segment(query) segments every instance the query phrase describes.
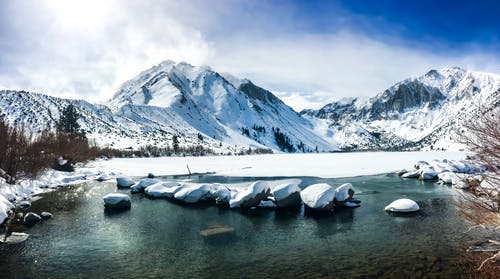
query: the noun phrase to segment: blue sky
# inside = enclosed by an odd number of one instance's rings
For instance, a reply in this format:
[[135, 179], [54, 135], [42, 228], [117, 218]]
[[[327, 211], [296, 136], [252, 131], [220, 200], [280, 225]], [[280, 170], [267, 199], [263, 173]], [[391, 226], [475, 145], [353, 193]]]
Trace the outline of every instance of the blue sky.
[[423, 74], [430, 69], [457, 66], [472, 70], [500, 73], [500, 24], [497, 18], [500, 13], [500, 1], [360, 1], [278, 1], [198, 0], [186, 1], [90, 0], [84, 1], [48, 0], [0, 1], [0, 88], [25, 89], [63, 97], [78, 97], [97, 102], [108, 100], [120, 84], [147, 68], [167, 59], [211, 66], [214, 70], [252, 79], [256, 83], [271, 90], [297, 110], [310, 107], [316, 108], [333, 100], [350, 96], [373, 96], [395, 83], [408, 77]]

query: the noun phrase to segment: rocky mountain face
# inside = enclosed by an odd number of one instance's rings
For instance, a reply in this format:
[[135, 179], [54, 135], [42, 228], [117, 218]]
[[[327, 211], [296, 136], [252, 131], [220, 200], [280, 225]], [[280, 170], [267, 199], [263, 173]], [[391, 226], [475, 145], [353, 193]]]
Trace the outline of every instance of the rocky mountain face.
[[301, 116], [271, 93], [247, 80], [240, 80], [228, 75], [224, 77], [207, 67], [195, 67], [188, 64], [166, 61], [143, 72], [123, 84], [106, 106], [93, 104], [80, 100], [67, 100], [28, 92], [0, 91], [0, 113], [12, 124], [24, 123], [27, 127], [35, 131], [46, 127], [53, 128], [61, 110], [69, 103], [75, 105], [82, 116], [80, 124], [90, 138], [95, 139], [99, 145], [123, 148], [151, 144], [162, 147], [171, 144], [173, 135], [178, 136], [182, 145], [200, 145], [223, 152], [235, 152], [249, 147], [258, 148], [268, 148], [290, 152], [328, 151], [332, 149], [329, 143], [313, 132], [313, 127], [310, 122]]
[[487, 73], [471, 72], [458, 68], [448, 68], [441, 70], [432, 70], [422, 76], [408, 79], [398, 83], [368, 100], [352, 99], [346, 99], [331, 103], [318, 110], [305, 110], [300, 113], [314, 122], [318, 133], [331, 142], [345, 149], [403, 149], [438, 148], [453, 149], [453, 139], [454, 131], [460, 127], [460, 123], [472, 117], [480, 107], [491, 106], [498, 106], [500, 99], [500, 76]]
[[188, 64], [165, 61], [143, 72], [123, 84], [106, 105], [92, 104], [82, 100], [64, 99], [29, 92], [4, 90], [0, 92], [0, 116], [13, 125], [23, 125], [35, 133], [46, 128], [53, 129], [62, 109], [71, 103], [76, 107], [81, 116], [80, 125], [90, 138], [95, 140], [98, 145], [119, 148], [136, 148], [150, 144], [160, 147], [171, 146], [174, 134], [183, 146], [201, 145], [222, 153], [233, 153], [250, 148], [271, 148], [278, 151], [291, 152], [323, 152], [339, 150], [411, 150], [425, 148], [435, 148], [456, 149], [451, 138], [452, 131], [460, 127], [460, 123], [472, 117], [479, 106], [500, 106], [500, 76], [486, 73], [469, 72], [459, 68], [432, 70], [422, 76], [408, 79], [398, 83], [370, 99], [350, 98], [331, 103], [318, 110], [307, 110], [297, 113], [269, 91], [245, 79], [239, 79], [228, 74], [220, 74], [207, 67], [195, 67]]

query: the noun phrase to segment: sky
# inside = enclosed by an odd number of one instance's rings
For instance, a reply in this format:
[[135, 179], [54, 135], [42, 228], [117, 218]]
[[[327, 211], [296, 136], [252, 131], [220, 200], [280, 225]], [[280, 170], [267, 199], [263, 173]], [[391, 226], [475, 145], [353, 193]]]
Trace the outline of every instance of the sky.
[[0, 89], [16, 89], [33, 91], [60, 97], [81, 98], [93, 102], [105, 103], [121, 84], [144, 70], [165, 60], [184, 61], [194, 65], [209, 65], [213, 70], [251, 79], [256, 84], [270, 90], [295, 109], [318, 108], [332, 101], [345, 97], [371, 97], [400, 81], [412, 76], [421, 75], [432, 69], [456, 66], [475, 71], [500, 73], [500, 1], [491, 0], [417, 1], [380, 0], [376, 1], [348, 0], [329, 1], [199, 0], [174, 1], [108, 0], [32, 0], [16, 1], [0, 0]]

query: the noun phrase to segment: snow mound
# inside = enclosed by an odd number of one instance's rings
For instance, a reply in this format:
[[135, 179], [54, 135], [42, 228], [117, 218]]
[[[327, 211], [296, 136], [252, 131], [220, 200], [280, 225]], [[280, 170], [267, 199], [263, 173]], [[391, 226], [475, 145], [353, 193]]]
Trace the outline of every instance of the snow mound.
[[138, 193], [143, 192], [145, 188], [151, 185], [161, 182], [160, 180], [156, 179], [144, 178], [146, 179], [141, 179], [138, 183], [134, 184], [131, 188], [131, 193]]
[[354, 189], [351, 183], [345, 183], [335, 189], [335, 198], [336, 200], [341, 202], [347, 200], [349, 197], [349, 190], [352, 190], [354, 193]]
[[436, 171], [431, 168], [425, 168], [421, 170], [419, 177], [420, 180], [431, 180], [437, 178], [438, 174]]
[[120, 176], [116, 178], [117, 184], [117, 186], [123, 188], [127, 188], [135, 184], [135, 182], [131, 179], [127, 177], [121, 176]]
[[212, 195], [210, 195], [212, 188], [213, 187], [209, 184], [198, 184], [196, 185], [192, 185], [185, 187], [184, 187], [177, 192], [175, 193], [174, 198], [180, 201], [188, 203], [195, 203], [207, 198]]
[[399, 199], [394, 201], [385, 207], [385, 211], [394, 212], [414, 212], [420, 210], [420, 209], [417, 203], [411, 199], [403, 198], [404, 199]]
[[229, 202], [231, 208], [240, 207], [255, 207], [259, 205], [260, 201], [268, 197], [270, 193], [270, 189], [267, 183], [263, 181], [257, 181], [252, 183], [249, 187], [242, 191], [237, 193], [233, 199], [233, 196]]
[[274, 198], [275, 202], [278, 207], [287, 207], [300, 206], [301, 202], [300, 194], [301, 190], [296, 184], [286, 183], [288, 184], [281, 184], [275, 187], [271, 192]]
[[182, 185], [181, 187], [180, 184], [173, 182], [159, 182], [157, 183], [146, 187], [144, 191], [147, 196], [155, 198], [173, 198], [175, 193], [181, 189], [182, 189]]
[[324, 183], [314, 184], [309, 186], [301, 191], [300, 195], [304, 204], [310, 208], [320, 210], [330, 210], [333, 208], [335, 195], [335, 189], [328, 184]]
[[105, 205], [106, 208], [127, 208], [131, 207], [131, 201], [129, 196], [124, 194], [118, 193], [112, 193], [104, 196], [103, 198]]

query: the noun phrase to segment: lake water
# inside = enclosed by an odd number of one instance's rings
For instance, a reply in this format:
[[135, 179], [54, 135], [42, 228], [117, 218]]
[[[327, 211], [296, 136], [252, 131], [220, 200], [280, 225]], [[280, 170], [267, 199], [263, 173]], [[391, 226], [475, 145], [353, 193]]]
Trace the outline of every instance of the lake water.
[[[454, 278], [460, 277], [459, 259], [466, 225], [456, 214], [452, 201], [456, 199], [451, 188], [432, 183], [400, 179], [396, 174], [334, 179], [302, 178], [301, 188], [313, 183], [326, 182], [334, 186], [347, 182], [352, 182], [363, 206], [353, 209], [344, 209], [331, 214], [318, 216], [305, 213], [303, 209], [292, 211], [278, 211], [271, 209], [245, 210], [230, 210], [210, 204], [184, 205], [166, 200], [151, 200], [140, 194], [132, 195], [132, 209], [119, 213], [109, 213], [104, 210], [102, 196], [115, 191], [129, 193], [125, 190], [118, 190], [113, 182], [92, 182], [45, 194], [31, 207], [34, 212], [49, 211], [55, 214], [53, 218], [26, 230], [30, 235], [29, 241], [20, 245], [0, 246], [0, 278], [36, 278], [40, 277], [61, 278], [145, 278], [149, 277], [180, 278], [317, 278], [429, 277]], [[404, 197], [417, 200], [422, 212], [408, 216], [391, 216], [382, 209], [392, 201]], [[234, 228], [234, 234], [206, 239], [198, 233], [216, 224]], [[236, 183], [255, 180], [259, 178], [234, 178], [210, 176], [197, 176], [192, 179], [196, 182]], [[181, 177], [164, 178], [172, 181]], [[264, 178], [273, 181], [279, 178]]]

